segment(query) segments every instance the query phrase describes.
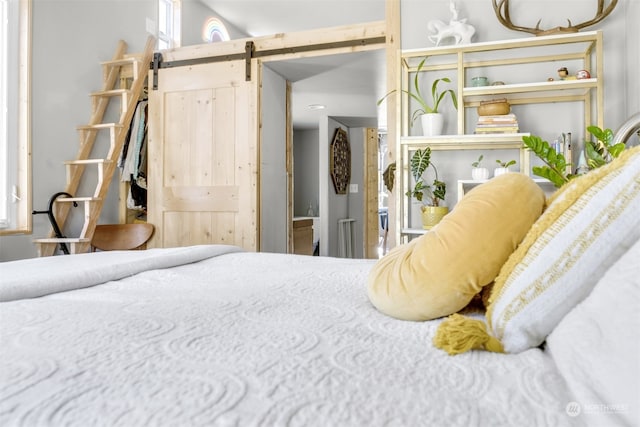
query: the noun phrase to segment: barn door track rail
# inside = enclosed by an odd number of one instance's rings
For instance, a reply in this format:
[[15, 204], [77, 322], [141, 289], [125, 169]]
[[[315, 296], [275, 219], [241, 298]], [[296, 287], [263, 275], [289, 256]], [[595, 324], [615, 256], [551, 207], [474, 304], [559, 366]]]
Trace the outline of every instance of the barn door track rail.
[[172, 68], [218, 62], [245, 60], [245, 65], [246, 73], [245, 77], [246, 81], [251, 81], [251, 60], [254, 58], [261, 58], [271, 56], [302, 53], [306, 52], [322, 50], [335, 49], [382, 44], [386, 41], [385, 36], [374, 37], [340, 41], [296, 46], [274, 49], [256, 50], [254, 41], [246, 41], [244, 52], [181, 60], [171, 61], [163, 61], [162, 52], [155, 52], [150, 68], [153, 70], [153, 81], [152, 86], [154, 91], [158, 89], [158, 70], [165, 68]]

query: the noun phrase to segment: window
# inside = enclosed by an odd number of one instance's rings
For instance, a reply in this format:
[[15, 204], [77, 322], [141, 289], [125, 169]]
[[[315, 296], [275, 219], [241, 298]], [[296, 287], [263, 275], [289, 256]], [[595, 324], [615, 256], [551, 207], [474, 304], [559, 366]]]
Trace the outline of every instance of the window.
[[31, 215], [29, 211], [31, 194], [29, 178], [30, 166], [30, 84], [29, 80], [30, 70], [30, 46], [31, 0], [0, 0], [0, 210], [0, 234], [27, 233], [31, 231]]
[[181, 39], [181, 27], [180, 20], [181, 0], [158, 0], [158, 48], [162, 50], [170, 48], [179, 47]]
[[8, 119], [7, 115], [8, 111], [7, 105], [8, 97], [7, 92], [8, 52], [8, 5], [5, 0], [0, 3], [0, 65], [0, 104], [0, 188], [4, 189], [0, 203], [0, 228], [7, 228], [9, 224], [8, 202], [7, 198], [8, 178], [8, 145], [7, 147], [8, 131], [7, 127]]

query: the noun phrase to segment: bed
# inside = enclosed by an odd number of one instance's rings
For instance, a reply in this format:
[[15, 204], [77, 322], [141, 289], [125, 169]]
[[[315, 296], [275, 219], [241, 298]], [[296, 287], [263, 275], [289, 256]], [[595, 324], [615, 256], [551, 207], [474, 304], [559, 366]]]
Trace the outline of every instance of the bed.
[[[102, 252], [0, 263], [0, 425], [7, 426], [380, 426], [571, 426], [596, 421], [593, 425], [622, 425], [637, 418], [637, 401], [610, 402], [597, 389], [595, 401], [579, 400], [595, 391], [574, 386], [585, 379], [578, 369], [591, 362], [576, 360], [571, 349], [604, 331], [583, 330], [585, 313], [565, 328], [556, 348], [535, 348], [514, 355], [477, 351], [451, 356], [430, 344], [440, 320], [417, 322], [397, 320], [378, 312], [367, 299], [366, 277], [376, 261], [246, 252], [231, 246], [209, 245], [127, 252]], [[620, 262], [594, 291], [609, 284], [638, 289], [637, 273]], [[627, 405], [603, 414], [584, 404]], [[604, 385], [618, 386], [608, 372], [598, 372]], [[640, 244], [636, 244], [625, 257], [638, 260]], [[629, 302], [637, 307], [637, 290]], [[603, 348], [600, 357], [609, 357], [610, 350]]]

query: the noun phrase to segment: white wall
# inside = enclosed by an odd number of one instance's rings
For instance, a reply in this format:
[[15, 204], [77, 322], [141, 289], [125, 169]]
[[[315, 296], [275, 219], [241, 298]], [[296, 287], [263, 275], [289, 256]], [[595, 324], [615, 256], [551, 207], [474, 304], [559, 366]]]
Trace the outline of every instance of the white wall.
[[267, 67], [263, 67], [262, 82], [263, 89], [262, 98], [262, 132], [260, 152], [260, 187], [261, 191], [260, 228], [260, 250], [266, 252], [287, 253], [287, 186], [286, 163], [286, 82], [284, 78]]

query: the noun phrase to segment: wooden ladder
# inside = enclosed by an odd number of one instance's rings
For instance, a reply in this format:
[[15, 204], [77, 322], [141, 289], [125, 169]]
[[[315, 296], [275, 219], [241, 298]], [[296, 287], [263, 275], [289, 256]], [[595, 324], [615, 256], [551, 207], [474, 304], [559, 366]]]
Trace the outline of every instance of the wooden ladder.
[[[50, 256], [55, 254], [57, 246], [63, 243], [68, 247], [70, 253], [80, 253], [87, 252], [111, 182], [117, 166], [117, 162], [125, 142], [138, 100], [143, 92], [149, 66], [152, 60], [155, 38], [149, 35], [143, 54], [133, 55], [126, 55], [127, 45], [123, 40], [119, 42], [112, 60], [101, 63], [103, 67], [103, 89], [90, 94], [92, 101], [92, 113], [88, 124], [77, 127], [79, 134], [80, 143], [76, 159], [65, 162], [67, 170], [67, 182], [65, 192], [75, 196], [56, 198], [54, 204], [54, 215], [61, 231], [67, 219], [72, 204], [82, 204], [84, 208], [84, 223], [79, 237], [59, 238], [52, 227], [48, 238], [33, 239], [38, 248], [38, 256]], [[93, 195], [77, 196], [76, 193], [82, 182], [86, 167], [94, 169], [97, 174], [97, 184]], [[98, 147], [99, 151], [108, 151], [103, 158], [90, 158], [99, 132], [108, 132], [109, 149]], [[120, 99], [120, 110], [119, 121], [115, 123], [104, 123], [105, 116], [112, 99]], [[128, 78], [132, 79], [129, 88], [117, 88], [118, 81]]]

